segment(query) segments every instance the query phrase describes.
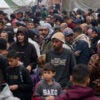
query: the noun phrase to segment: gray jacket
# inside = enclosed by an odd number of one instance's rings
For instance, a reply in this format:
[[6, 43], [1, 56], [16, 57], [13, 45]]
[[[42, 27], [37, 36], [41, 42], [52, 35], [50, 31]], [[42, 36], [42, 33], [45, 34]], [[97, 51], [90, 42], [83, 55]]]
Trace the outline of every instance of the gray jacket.
[[36, 89], [34, 95], [35, 96], [40, 97], [43, 99], [41, 100], [45, 100], [45, 97], [50, 96], [58, 96], [61, 92], [61, 88], [60, 84], [56, 82], [53, 80], [53, 82], [50, 86], [45, 80], [44, 78], [43, 80], [42, 80], [37, 84]]

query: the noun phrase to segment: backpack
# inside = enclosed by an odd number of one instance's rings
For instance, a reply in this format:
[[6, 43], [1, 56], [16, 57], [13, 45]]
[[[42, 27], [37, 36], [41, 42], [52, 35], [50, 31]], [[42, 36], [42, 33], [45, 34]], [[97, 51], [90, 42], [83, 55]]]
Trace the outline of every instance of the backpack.
[[33, 87], [35, 87], [35, 86], [40, 80], [40, 71], [38, 67], [37, 67], [32, 71], [34, 73], [31, 74], [31, 78], [33, 83]]

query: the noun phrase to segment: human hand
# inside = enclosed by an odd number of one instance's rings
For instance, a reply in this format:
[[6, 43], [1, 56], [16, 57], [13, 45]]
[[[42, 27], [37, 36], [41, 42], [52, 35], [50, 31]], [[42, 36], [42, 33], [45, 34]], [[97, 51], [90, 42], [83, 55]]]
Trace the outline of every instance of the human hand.
[[75, 56], [79, 56], [81, 52], [82, 51], [78, 50], [74, 52]]
[[53, 96], [49, 96], [44, 99], [46, 100], [55, 100], [55, 97]]
[[14, 90], [13, 91], [18, 89], [18, 85], [11, 85], [9, 86], [10, 90]]
[[32, 69], [32, 68], [29, 64], [26, 68], [30, 73]]

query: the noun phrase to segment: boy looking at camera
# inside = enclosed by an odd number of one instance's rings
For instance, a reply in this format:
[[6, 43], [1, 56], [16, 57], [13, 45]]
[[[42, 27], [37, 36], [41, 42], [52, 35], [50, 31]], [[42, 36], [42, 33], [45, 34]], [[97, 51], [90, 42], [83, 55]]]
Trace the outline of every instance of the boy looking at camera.
[[43, 75], [43, 80], [40, 81], [36, 86], [36, 87], [32, 100], [47, 100], [49, 96], [55, 96], [55, 97], [59, 95], [61, 91], [61, 87], [59, 83], [55, 82], [54, 77], [56, 73], [55, 74], [54, 66], [52, 64], [48, 63], [47, 63], [44, 68]]

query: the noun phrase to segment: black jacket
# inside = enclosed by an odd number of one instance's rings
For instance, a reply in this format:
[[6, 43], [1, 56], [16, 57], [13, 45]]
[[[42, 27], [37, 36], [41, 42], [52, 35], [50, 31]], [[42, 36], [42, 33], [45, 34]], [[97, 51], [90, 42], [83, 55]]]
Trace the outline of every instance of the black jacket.
[[16, 43], [14, 43], [14, 45], [13, 43], [9, 49], [10, 50], [15, 50], [18, 54], [20, 59], [23, 63], [26, 68], [28, 64], [29, 65], [30, 65], [34, 67], [35, 64], [36, 66], [37, 59], [37, 55], [35, 47], [33, 45], [29, 43], [26, 44], [28, 45], [22, 46]]
[[14, 91], [12, 91], [14, 95], [15, 96], [21, 98], [21, 100], [31, 100], [32, 90], [33, 87], [31, 78], [28, 71], [23, 67], [22, 66], [18, 66], [13, 68], [8, 67], [6, 70], [6, 80], [10, 87], [10, 85], [16, 85], [14, 84], [18, 85], [18, 89]]
[[3, 81], [5, 81], [5, 73], [6, 69], [8, 66], [8, 62], [6, 58], [7, 57], [4, 57], [1, 53], [0, 55], [0, 82]]

